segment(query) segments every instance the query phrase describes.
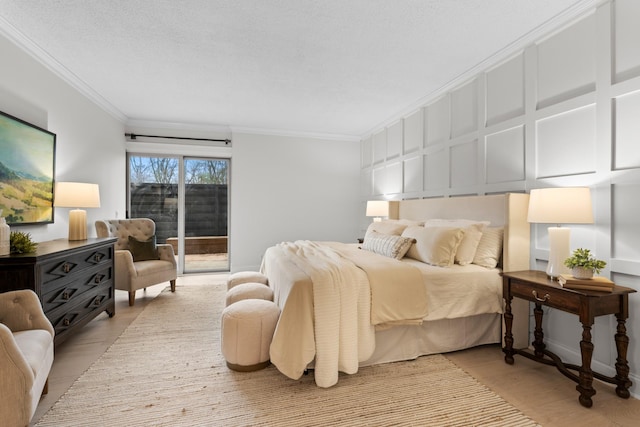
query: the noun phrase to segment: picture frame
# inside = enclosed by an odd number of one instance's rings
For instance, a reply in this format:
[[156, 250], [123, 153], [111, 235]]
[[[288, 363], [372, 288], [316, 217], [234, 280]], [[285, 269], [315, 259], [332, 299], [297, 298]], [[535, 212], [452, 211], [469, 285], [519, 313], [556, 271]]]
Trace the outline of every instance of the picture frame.
[[54, 223], [54, 210], [53, 206], [54, 194], [56, 134], [4, 112], [0, 111], [0, 202], [1, 216], [6, 218], [6, 222], [11, 226]]

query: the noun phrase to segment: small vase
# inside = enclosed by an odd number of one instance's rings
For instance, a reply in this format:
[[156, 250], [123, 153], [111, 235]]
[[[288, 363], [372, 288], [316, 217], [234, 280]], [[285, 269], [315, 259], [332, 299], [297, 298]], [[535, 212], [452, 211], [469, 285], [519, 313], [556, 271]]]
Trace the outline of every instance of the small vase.
[[590, 268], [580, 267], [574, 267], [572, 270], [572, 275], [577, 279], [591, 279], [593, 276], [594, 271]]

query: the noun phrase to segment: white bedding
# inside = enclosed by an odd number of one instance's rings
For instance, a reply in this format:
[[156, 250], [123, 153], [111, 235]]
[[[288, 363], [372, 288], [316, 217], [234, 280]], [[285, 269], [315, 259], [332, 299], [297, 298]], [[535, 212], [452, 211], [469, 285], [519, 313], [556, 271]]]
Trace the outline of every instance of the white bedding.
[[[358, 363], [369, 359], [376, 340], [372, 335], [373, 325], [368, 329], [361, 324], [355, 329], [335, 319], [352, 318], [361, 320], [368, 316], [367, 304], [371, 304], [367, 292], [362, 293], [362, 286], [368, 287], [367, 275], [358, 268], [353, 269], [346, 260], [333, 254], [329, 247], [347, 253], [353, 250], [353, 245], [331, 243], [319, 246], [318, 250], [300, 257], [301, 250], [289, 244], [275, 246], [266, 251], [262, 270], [269, 278], [270, 285], [274, 288], [275, 300], [283, 311], [274, 336], [270, 353], [272, 363], [284, 374], [294, 379], [299, 378], [310, 363], [314, 362], [316, 384], [322, 387], [330, 387], [338, 381], [338, 371], [353, 373], [357, 371]], [[420, 270], [426, 292], [427, 308], [424, 320], [453, 319], [487, 313], [502, 313], [502, 289], [499, 271], [473, 265], [461, 266], [456, 265], [448, 268], [434, 267], [412, 260], [407, 259], [402, 262]], [[340, 297], [332, 281], [356, 280], [356, 288], [346, 292], [346, 303], [341, 303], [335, 299]], [[333, 258], [337, 260], [347, 272], [345, 277], [337, 269], [327, 266], [327, 261]], [[336, 338], [331, 338], [326, 334], [338, 334], [340, 344], [336, 344]], [[386, 261], [385, 257], [371, 253], [373, 257]], [[316, 286], [317, 282], [329, 290], [322, 290]], [[357, 313], [350, 313], [351, 308], [358, 306]], [[359, 354], [354, 356], [354, 344]], [[358, 301], [354, 303], [353, 298], [357, 293]], [[354, 340], [350, 347], [347, 340]]]

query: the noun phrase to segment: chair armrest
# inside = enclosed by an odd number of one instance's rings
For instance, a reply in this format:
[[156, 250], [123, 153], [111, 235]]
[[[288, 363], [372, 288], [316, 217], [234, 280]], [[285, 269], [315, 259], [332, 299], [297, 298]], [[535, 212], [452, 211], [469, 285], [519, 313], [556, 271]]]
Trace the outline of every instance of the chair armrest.
[[54, 337], [54, 329], [51, 323], [45, 315], [38, 297], [32, 290], [25, 289], [0, 294], [0, 322], [6, 325], [12, 332], [16, 332], [26, 330], [40, 329], [47, 330]]
[[159, 259], [171, 262], [173, 265], [177, 265], [173, 248], [173, 246], [169, 244], [157, 244], [156, 246], [158, 251]]
[[[5, 325], [0, 322], [0, 362], [0, 376], [4, 383], [6, 379], [11, 379], [20, 383], [20, 378], [26, 379], [24, 386], [30, 388], [30, 384], [34, 382], [34, 375], [24, 356], [18, 346], [11, 330]], [[13, 378], [17, 376], [19, 378]]]
[[126, 271], [129, 276], [134, 277], [136, 276], [136, 270], [134, 264], [133, 257], [130, 251], [126, 249], [120, 250], [115, 250], [115, 256], [114, 263], [117, 264], [115, 269], [122, 272]]

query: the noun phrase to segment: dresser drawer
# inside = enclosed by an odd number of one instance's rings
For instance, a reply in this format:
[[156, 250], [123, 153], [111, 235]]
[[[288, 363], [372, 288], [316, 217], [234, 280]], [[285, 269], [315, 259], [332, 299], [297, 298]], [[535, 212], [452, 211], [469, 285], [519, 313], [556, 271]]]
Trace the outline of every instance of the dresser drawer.
[[70, 253], [47, 261], [41, 264], [40, 268], [43, 292], [47, 292], [49, 288], [61, 287], [63, 283], [75, 280], [82, 275], [91, 274], [87, 271], [102, 266], [109, 266], [113, 261], [113, 246], [110, 245], [92, 249], [90, 251]]
[[105, 305], [109, 302], [113, 301], [114, 296], [113, 294], [114, 290], [112, 281], [110, 280], [92, 288], [92, 289], [81, 294], [77, 294], [74, 298], [55, 309], [50, 310], [46, 314], [50, 321], [54, 327], [56, 335], [61, 335], [65, 332], [87, 322], [87, 320], [96, 316], [105, 309]]
[[91, 292], [105, 283], [112, 283], [114, 279], [113, 276], [114, 272], [110, 263], [105, 265], [100, 265], [79, 271], [80, 274], [74, 274], [67, 277], [68, 280], [61, 280], [50, 283], [43, 287], [43, 293], [41, 299], [45, 313], [57, 309], [65, 305], [73, 306], [80, 299], [84, 299], [86, 292]]

